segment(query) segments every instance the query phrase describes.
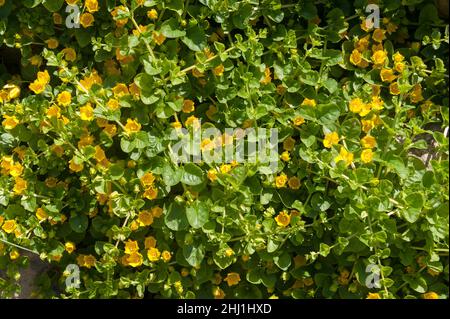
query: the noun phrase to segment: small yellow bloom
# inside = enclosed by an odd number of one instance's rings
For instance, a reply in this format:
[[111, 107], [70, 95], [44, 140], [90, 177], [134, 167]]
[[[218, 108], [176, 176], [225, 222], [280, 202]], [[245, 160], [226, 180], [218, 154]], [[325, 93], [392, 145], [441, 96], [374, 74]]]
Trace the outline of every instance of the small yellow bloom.
[[127, 124], [126, 122], [125, 129], [126, 133], [130, 134], [139, 132], [141, 129], [141, 124], [135, 120], [133, 119], [127, 119]]
[[138, 252], [132, 252], [126, 257], [126, 261], [127, 265], [134, 267], [138, 267], [142, 265], [143, 263], [143, 256]]
[[11, 233], [17, 228], [17, 224], [16, 224], [15, 220], [7, 220], [3, 223], [2, 228], [7, 234]]
[[394, 62], [402, 62], [404, 60], [404, 56], [401, 53], [397, 52], [393, 55], [393, 58]]
[[311, 99], [305, 98], [302, 103], [301, 105], [304, 106], [308, 106], [315, 107], [317, 104], [315, 100], [316, 99]]
[[194, 102], [192, 100], [188, 99], [187, 99], [183, 101], [183, 105], [182, 110], [184, 113], [190, 113], [194, 111], [195, 109]]
[[363, 109], [364, 103], [360, 98], [353, 98], [349, 103], [349, 110], [354, 113], [359, 113]]
[[129, 90], [127, 86], [123, 83], [117, 83], [112, 89], [113, 94], [117, 97], [121, 97], [129, 94]]
[[61, 117], [61, 110], [57, 105], [53, 105], [47, 109], [46, 114], [47, 117], [52, 118], [52, 117], [59, 118]]
[[45, 220], [49, 217], [45, 210], [41, 208], [38, 208], [36, 211], [36, 217], [37, 217], [39, 221], [43, 221]]
[[373, 136], [367, 135], [361, 139], [361, 143], [364, 148], [374, 148], [376, 145], [376, 140]]
[[13, 190], [16, 195], [19, 195], [23, 193], [23, 191], [27, 189], [27, 181], [19, 177], [16, 177], [15, 182], [15, 184]]
[[54, 38], [51, 38], [45, 41], [49, 49], [56, 49], [59, 45], [59, 44], [58, 40]]
[[225, 294], [223, 290], [219, 287], [215, 287], [214, 289], [213, 287], [213, 293], [214, 299], [223, 299], [225, 298]]
[[383, 50], [378, 50], [374, 52], [372, 56], [372, 60], [376, 66], [380, 66], [384, 64], [387, 58], [387, 55], [385, 51]]
[[266, 67], [264, 73], [264, 78], [259, 82], [265, 85], [271, 82], [272, 78], [271, 77], [271, 72], [269, 67]]
[[344, 161], [348, 167], [353, 161], [354, 157], [353, 153], [349, 152], [343, 147], [341, 147], [339, 155], [335, 158], [335, 162]]
[[195, 129], [201, 128], [200, 127], [200, 121], [193, 115], [189, 117], [188, 117], [185, 122], [186, 127], [191, 126]]
[[162, 258], [164, 262], [169, 262], [171, 260], [172, 256], [170, 252], [166, 250], [164, 250], [161, 255]]
[[390, 69], [383, 68], [380, 73], [381, 80], [384, 82], [391, 82], [396, 79], [397, 76], [395, 76], [393, 71], [394, 70]]
[[153, 216], [149, 211], [145, 210], [143, 211], [141, 211], [138, 215], [138, 221], [140, 226], [150, 226], [153, 222]]
[[148, 200], [153, 200], [157, 198], [158, 194], [158, 190], [152, 186], [151, 186], [145, 190], [143, 196], [145, 198], [150, 199]]
[[73, 48], [66, 48], [61, 51], [63, 53], [65, 60], [70, 61], [68, 62], [73, 62], [75, 61], [77, 57], [76, 52]]
[[360, 64], [362, 60], [362, 56], [360, 52], [356, 49], [354, 49], [351, 54], [350, 57], [350, 62], [355, 65], [359, 65]]
[[232, 273], [228, 273], [226, 278], [224, 280], [230, 287], [236, 285], [240, 282], [241, 279], [239, 274], [235, 272], [230, 272]]
[[323, 139], [323, 144], [326, 148], [330, 148], [334, 145], [337, 145], [339, 142], [339, 136], [337, 132], [333, 132], [326, 134], [324, 140]]
[[160, 45], [165, 41], [166, 37], [161, 33], [155, 32], [155, 30], [152, 34], [152, 37], [156, 44]]
[[81, 162], [80, 164], [75, 163], [75, 160], [73, 159], [69, 161], [69, 169], [74, 172], [81, 172], [83, 170], [84, 166]]
[[286, 162], [290, 161], [290, 155], [288, 151], [284, 151], [280, 156], [281, 160], [285, 161]]
[[291, 218], [289, 214], [288, 215], [285, 211], [281, 211], [275, 218], [275, 220], [278, 226], [283, 227], [289, 226]]
[[16, 260], [18, 257], [19, 259], [20, 253], [16, 250], [14, 250], [10, 252], [10, 259], [12, 260]]
[[93, 25], [94, 21], [95, 20], [93, 15], [90, 13], [83, 13], [80, 17], [80, 24], [84, 27], [82, 28], [87, 28]]
[[87, 10], [91, 13], [97, 12], [99, 10], [98, 1], [99, 0], [86, 0], [85, 5]]
[[214, 68], [213, 69], [213, 74], [217, 76], [222, 76], [224, 72], [224, 68], [223, 64], [221, 64], [219, 65]]
[[227, 164], [223, 164], [220, 166], [220, 170], [222, 174], [226, 174], [230, 172], [231, 170], [231, 165]]
[[386, 37], [385, 38], [385, 33], [386, 31], [378, 28], [374, 30], [372, 35], [372, 39], [377, 42], [381, 43]]
[[208, 169], [207, 175], [208, 179], [213, 182], [217, 179], [217, 170], [213, 168], [212, 167], [209, 171]]
[[303, 117], [299, 116], [298, 116], [294, 118], [293, 123], [295, 126], [299, 126], [304, 123], [305, 123], [305, 119]]
[[361, 159], [363, 163], [370, 163], [372, 161], [373, 157], [373, 153], [371, 149], [366, 149], [362, 151], [361, 155]]
[[156, 248], [150, 248], [147, 253], [147, 254], [148, 259], [152, 262], [155, 262], [159, 260], [161, 254], [159, 250]]
[[423, 298], [426, 299], [439, 299], [439, 295], [435, 292], [431, 291], [429, 292], [428, 292], [424, 294], [423, 293]]
[[158, 218], [162, 216], [163, 212], [163, 209], [158, 206], [156, 206], [151, 209], [151, 213], [154, 218]]
[[92, 121], [94, 118], [94, 110], [91, 105], [92, 104], [88, 102], [86, 105], [80, 108], [80, 116], [81, 120], [86, 121]]
[[381, 299], [381, 296], [377, 293], [369, 293], [366, 298], [367, 299]]
[[153, 185], [154, 181], [155, 181], [155, 177], [153, 173], [151, 172], [147, 172], [142, 176], [140, 180], [141, 180], [142, 185], [146, 187], [146, 186], [150, 186]]
[[298, 177], [294, 176], [290, 178], [289, 177], [288, 183], [289, 187], [294, 190], [296, 190], [300, 188], [300, 179]]
[[402, 62], [397, 62], [394, 64], [394, 68], [398, 73], [402, 73], [403, 72], [405, 68], [405, 64]]
[[137, 242], [138, 241], [134, 241], [130, 239], [129, 240], [125, 242], [125, 253], [127, 254], [131, 254], [131, 253], [139, 251], [139, 246]]
[[4, 119], [2, 123], [2, 125], [5, 129], [10, 130], [14, 129], [19, 123], [19, 120], [15, 117], [17, 116], [9, 116], [5, 114], [4, 116], [3, 114]]
[[154, 9], [152, 9], [148, 11], [147, 14], [147, 15], [150, 19], [155, 20], [158, 18], [158, 12]]
[[389, 86], [389, 90], [390, 94], [394, 95], [398, 95], [400, 94], [400, 90], [397, 82], [392, 82]]
[[157, 242], [155, 238], [152, 236], [148, 236], [150, 237], [146, 237], [144, 242], [145, 248], [146, 249], [155, 248], [156, 246], [156, 242]]
[[287, 174], [281, 173], [280, 175], [275, 178], [275, 184], [277, 188], [280, 188], [285, 187], [286, 182], [287, 184], [288, 179], [286, 175]]
[[71, 93], [67, 91], [62, 91], [64, 92], [59, 93], [57, 97], [57, 101], [59, 105], [66, 106], [68, 106], [71, 102]]
[[75, 252], [76, 246], [73, 242], [72, 242], [66, 242], [65, 245], [65, 249], [70, 255], [74, 250]]

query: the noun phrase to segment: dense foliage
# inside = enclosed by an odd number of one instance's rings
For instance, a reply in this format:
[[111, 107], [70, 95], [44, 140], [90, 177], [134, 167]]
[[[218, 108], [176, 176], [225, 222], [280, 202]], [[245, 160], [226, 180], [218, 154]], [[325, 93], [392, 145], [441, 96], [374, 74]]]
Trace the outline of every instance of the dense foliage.
[[[448, 140], [444, 131], [448, 124], [448, 26], [432, 0], [349, 1], [345, 0], [287, 2], [279, 0], [65, 0], [0, 0], [0, 40], [3, 64], [0, 68], [0, 137], [0, 297], [10, 297], [19, 290], [19, 270], [27, 266], [29, 254], [37, 254], [52, 267], [38, 278], [37, 297], [97, 298], [447, 298], [449, 269]], [[195, 130], [217, 127], [223, 135], [202, 140], [202, 152], [240, 138], [224, 134], [226, 128], [277, 128], [280, 141], [278, 171], [272, 174], [257, 163], [174, 163], [169, 156], [172, 128]], [[369, 3], [378, 5], [380, 15], [379, 28], [368, 27], [366, 7]], [[72, 274], [70, 264], [79, 265], [81, 287], [65, 287]], [[67, 5], [76, 5], [81, 13], [79, 29], [71, 21]]]

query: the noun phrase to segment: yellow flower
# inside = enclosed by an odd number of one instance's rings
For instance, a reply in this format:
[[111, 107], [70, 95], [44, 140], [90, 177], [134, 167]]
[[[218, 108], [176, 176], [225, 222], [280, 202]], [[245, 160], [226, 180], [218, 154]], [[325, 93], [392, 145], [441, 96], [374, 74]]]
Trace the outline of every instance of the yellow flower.
[[220, 170], [222, 174], [226, 174], [231, 171], [231, 165], [227, 164], [223, 164], [220, 166]]
[[92, 104], [88, 102], [86, 105], [80, 108], [80, 116], [81, 120], [86, 121], [92, 121], [94, 118], [94, 110], [91, 105]]
[[135, 120], [131, 119], [127, 119], [127, 124], [126, 122], [125, 129], [126, 133], [130, 134], [139, 132], [141, 129], [141, 124]]
[[86, 0], [85, 5], [87, 10], [91, 13], [97, 12], [99, 10], [98, 1], [96, 0]]
[[125, 95], [128, 95], [129, 93], [128, 87], [125, 84], [121, 83], [117, 83], [112, 89], [112, 93], [113, 91], [114, 96], [121, 97]]
[[225, 250], [225, 255], [226, 257], [230, 257], [234, 255], [234, 251], [230, 248], [229, 248]]
[[372, 161], [373, 157], [373, 153], [371, 149], [366, 149], [362, 151], [361, 155], [361, 159], [363, 163], [370, 163]]
[[53, 105], [47, 109], [46, 114], [47, 117], [52, 118], [52, 117], [59, 118], [61, 117], [61, 110], [57, 105]]
[[389, 86], [389, 88], [390, 94], [394, 95], [398, 95], [400, 94], [400, 90], [397, 82], [392, 82]]
[[193, 115], [189, 117], [188, 117], [185, 122], [186, 127], [190, 126], [192, 125], [194, 129], [198, 129], [200, 126], [200, 121]]
[[213, 168], [212, 167], [209, 171], [208, 169], [207, 175], [208, 179], [213, 182], [217, 179], [217, 170]]
[[374, 52], [372, 56], [372, 60], [376, 66], [380, 66], [384, 64], [387, 58], [387, 55], [385, 51], [383, 50], [378, 50]]
[[65, 250], [70, 254], [76, 249], [76, 245], [72, 242], [66, 242], [65, 245]]
[[362, 105], [362, 108], [360, 112], [359, 113], [360, 116], [363, 117], [370, 113], [370, 112], [372, 108], [372, 103], [366, 103]]
[[183, 101], [183, 105], [182, 110], [184, 113], [190, 113], [194, 111], [195, 109], [194, 102], [192, 100], [188, 99], [187, 99]]
[[159, 45], [160, 45], [165, 41], [166, 37], [161, 33], [155, 32], [155, 30], [152, 34], [152, 37], [155, 42]]
[[394, 62], [402, 62], [404, 60], [404, 56], [401, 53], [397, 52], [393, 55], [393, 58]]
[[66, 106], [68, 106], [71, 102], [71, 93], [67, 91], [62, 91], [64, 92], [59, 93], [57, 97], [57, 101], [59, 105]]
[[71, 5], [75, 5], [78, 1], [79, 0], [66, 0], [67, 4]]
[[362, 60], [362, 56], [360, 52], [356, 49], [354, 49], [351, 54], [350, 57], [350, 62], [355, 65], [359, 65], [360, 64]]
[[380, 295], [377, 293], [369, 293], [366, 298], [367, 299], [381, 299]]
[[10, 130], [14, 129], [19, 123], [19, 120], [15, 117], [17, 116], [9, 116], [5, 114], [4, 116], [3, 114], [4, 119], [2, 123], [2, 125], [5, 129]]
[[156, 246], [156, 242], [157, 242], [155, 238], [152, 236], [148, 236], [150, 237], [146, 237], [144, 242], [145, 248], [146, 249], [155, 248]]
[[137, 242], [138, 241], [134, 241], [130, 239], [126, 242], [125, 243], [125, 253], [127, 254], [131, 254], [131, 253], [139, 251], [139, 246]]
[[171, 123], [171, 126], [176, 129], [178, 129], [182, 128], [182, 124], [178, 121]]
[[225, 294], [223, 290], [219, 287], [215, 287], [214, 289], [213, 287], [213, 293], [214, 299], [223, 299], [225, 298]]
[[368, 35], [358, 40], [354, 47], [360, 52], [362, 53], [364, 52], [368, 49], [370, 36]]
[[393, 72], [392, 69], [387, 69], [383, 68], [380, 73], [381, 80], [384, 82], [391, 82], [396, 79], [396, 77]]
[[66, 48], [61, 51], [63, 54], [65, 59], [70, 62], [74, 62], [76, 60], [77, 56], [75, 50], [72, 48]]
[[153, 216], [149, 211], [145, 210], [138, 214], [138, 221], [140, 226], [150, 226], [153, 222]]
[[40, 208], [39, 207], [36, 211], [36, 217], [37, 217], [39, 221], [43, 221], [47, 219], [48, 217], [48, 215], [44, 209]]
[[133, 83], [129, 85], [129, 91], [131, 95], [132, 95], [134, 99], [139, 99], [141, 92], [141, 91], [137, 84], [133, 82]]
[[323, 139], [323, 144], [326, 148], [330, 148], [334, 145], [337, 145], [339, 142], [339, 136], [337, 132], [333, 132], [326, 134], [324, 140]]
[[104, 128], [104, 130], [103, 130], [108, 136], [112, 137], [117, 134], [117, 129], [116, 125], [112, 124], [107, 124]]
[[271, 77], [271, 72], [269, 67], [266, 67], [264, 73], [264, 78], [259, 82], [265, 85], [271, 82], [272, 78]]
[[54, 38], [51, 38], [45, 41], [49, 49], [56, 49], [59, 45], [59, 44], [58, 40]]
[[403, 62], [397, 62], [394, 64], [394, 68], [398, 73], [402, 73], [404, 71], [405, 65]]
[[17, 228], [17, 224], [16, 224], [15, 220], [6, 220], [2, 226], [2, 228], [7, 234], [11, 233]]
[[161, 254], [159, 250], [156, 248], [150, 248], [147, 253], [147, 254], [148, 259], [152, 262], [155, 262], [159, 260]]
[[417, 103], [423, 100], [422, 92], [422, 88], [420, 84], [416, 84], [413, 88], [413, 89], [410, 93], [409, 97], [410, 97], [411, 102], [416, 103]]
[[61, 25], [63, 21], [63, 19], [61, 15], [59, 13], [55, 12], [54, 14], [53, 12], [53, 20], [54, 24], [59, 25]]
[[143, 186], [149, 186], [153, 185], [154, 181], [155, 181], [155, 177], [153, 173], [151, 172], [147, 172], [140, 179]]
[[163, 212], [163, 209], [158, 206], [156, 206], [151, 209], [151, 213], [154, 218], [158, 218], [162, 216]]
[[439, 295], [435, 292], [431, 291], [429, 292], [428, 292], [424, 294], [423, 293], [423, 298], [426, 299], [439, 299]]
[[138, 252], [132, 252], [126, 257], [126, 261], [127, 265], [134, 267], [138, 267], [142, 265], [143, 263], [143, 256]]
[[9, 174], [14, 177], [17, 177], [21, 175], [23, 171], [23, 167], [20, 163], [16, 163], [16, 164], [11, 165], [9, 170]]
[[228, 286], [232, 286], [237, 285], [240, 281], [240, 275], [238, 273], [232, 272], [230, 273], [228, 273], [226, 279], [225, 277], [224, 281], [227, 282]]
[[317, 104], [315, 100], [316, 99], [311, 99], [305, 98], [301, 104], [301, 105], [306, 106], [308, 106], [315, 107]]
[[366, 133], [371, 130], [371, 129], [375, 127], [375, 123], [371, 120], [361, 120], [362, 127], [364, 132]]
[[19, 258], [20, 254], [17, 250], [14, 250], [10, 252], [10, 258], [11, 260], [15, 260], [15, 259]]
[[349, 103], [349, 110], [354, 113], [359, 113], [363, 109], [364, 103], [360, 98], [353, 98]]
[[69, 161], [69, 169], [74, 172], [81, 172], [83, 170], [84, 166], [82, 163], [77, 164], [74, 159], [73, 159]]
[[343, 147], [341, 147], [339, 155], [335, 158], [335, 162], [344, 161], [348, 167], [353, 161], [354, 157], [353, 153], [349, 152]]
[[288, 179], [286, 175], [287, 174], [281, 173], [280, 175], [275, 178], [275, 184], [277, 188], [280, 188], [285, 187], [286, 182], [287, 184]]
[[288, 151], [292, 151], [294, 149], [295, 143], [295, 139], [291, 138], [293, 137], [289, 137], [283, 141], [283, 146], [284, 150]]
[[221, 64], [213, 68], [213, 71], [212, 71], [214, 75], [218, 76], [222, 76], [224, 72], [224, 68], [223, 64]]
[[16, 195], [19, 195], [23, 193], [23, 191], [27, 189], [27, 181], [19, 177], [16, 177], [15, 182], [15, 184], [13, 190]]
[[106, 156], [104, 151], [99, 145], [95, 146], [95, 150], [94, 157], [97, 161], [97, 162], [101, 162], [106, 159]]
[[169, 262], [171, 260], [172, 256], [170, 252], [166, 250], [162, 252], [161, 256], [164, 262]]
[[42, 82], [38, 81], [34, 81], [29, 85], [29, 89], [35, 93], [35, 94], [39, 94], [43, 92], [45, 89], [46, 84]]
[[148, 199], [151, 200], [152, 200], [156, 199], [158, 194], [158, 190], [152, 186], [148, 188], [144, 191], [143, 197]]
[[93, 255], [79, 255], [77, 258], [77, 262], [79, 266], [88, 268], [89, 269], [95, 265], [96, 259]]
[[82, 28], [87, 28], [93, 25], [94, 21], [95, 20], [93, 15], [90, 13], [83, 13], [80, 17], [80, 24], [84, 27]]
[[291, 218], [289, 214], [288, 215], [285, 211], [281, 211], [275, 218], [275, 220], [278, 226], [283, 227], [285, 227], [289, 225]]
[[155, 9], [151, 9], [151, 10], [147, 12], [147, 15], [150, 19], [155, 20], [158, 18], [158, 13]]
[[294, 118], [293, 123], [295, 126], [299, 126], [304, 123], [305, 123], [305, 119], [303, 117], [299, 116], [298, 116]]
[[286, 162], [290, 161], [290, 155], [288, 151], [284, 151], [281, 155], [280, 157], [281, 159], [282, 160]]
[[377, 42], [381, 43], [385, 38], [385, 32], [387, 31], [378, 28], [374, 30], [372, 35], [372, 39]]
[[296, 190], [300, 188], [300, 179], [298, 177], [294, 176], [290, 178], [289, 177], [288, 183], [289, 187], [294, 190]]
[[[378, 96], [372, 96], [371, 102], [369, 104], [368, 102], [369, 109], [367, 113], [366, 114], [370, 112], [370, 109], [377, 110], [381, 110], [383, 109], [384, 101]], [[359, 114], [362, 116], [363, 116], [361, 113]]]
[[364, 148], [374, 148], [376, 145], [376, 140], [373, 136], [367, 135], [361, 139], [361, 143]]

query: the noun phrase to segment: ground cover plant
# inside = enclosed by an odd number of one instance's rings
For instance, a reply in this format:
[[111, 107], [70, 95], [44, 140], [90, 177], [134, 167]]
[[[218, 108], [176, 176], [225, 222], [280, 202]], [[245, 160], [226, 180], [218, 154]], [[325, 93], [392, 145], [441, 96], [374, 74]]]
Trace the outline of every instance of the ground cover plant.
[[[0, 298], [11, 298], [20, 291], [20, 271], [29, 265], [29, 256], [36, 255], [50, 266], [39, 276], [32, 297], [43, 298], [389, 298], [448, 298], [449, 209], [448, 200], [448, 23], [441, 1], [422, 0], [356, 1], [207, 0], [0, 0], [0, 116]], [[200, 152], [205, 154], [229, 145], [232, 149], [249, 129], [278, 130], [276, 167], [272, 171], [260, 160], [211, 162], [203, 161], [174, 162], [171, 156], [176, 136], [215, 128], [221, 133], [200, 140]]]

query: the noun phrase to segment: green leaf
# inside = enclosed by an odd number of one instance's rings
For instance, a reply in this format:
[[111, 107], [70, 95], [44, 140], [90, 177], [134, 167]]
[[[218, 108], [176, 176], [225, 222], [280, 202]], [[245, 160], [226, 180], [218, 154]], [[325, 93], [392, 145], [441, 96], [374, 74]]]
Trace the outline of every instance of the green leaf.
[[189, 223], [192, 227], [197, 229], [202, 227], [207, 221], [208, 223], [209, 215], [209, 209], [207, 205], [203, 202], [199, 201], [195, 201], [192, 206], [186, 208], [186, 213]]
[[81, 233], [85, 232], [88, 226], [89, 222], [88, 218], [86, 215], [78, 214], [79, 215], [72, 216], [69, 221], [70, 228], [75, 232], [77, 233]]
[[285, 252], [278, 256], [274, 257], [274, 263], [282, 270], [286, 271], [290, 266], [292, 261], [291, 262], [291, 257], [289, 253]]
[[323, 256], [324, 257], [326, 257], [330, 252], [330, 248], [331, 250], [330, 246], [324, 243], [321, 243], [320, 246], [319, 250], [319, 254]]
[[201, 51], [207, 46], [206, 37], [204, 30], [198, 26], [194, 26], [194, 27], [188, 29], [185, 36], [182, 38], [182, 42], [188, 46], [192, 51]]
[[167, 214], [165, 214], [165, 223], [168, 228], [172, 230], [177, 231], [187, 229], [189, 225], [188, 221], [186, 217], [186, 208], [177, 203], [172, 203], [169, 207]]
[[124, 170], [122, 166], [118, 164], [114, 164], [110, 166], [109, 171], [110, 175], [112, 179], [112, 180], [116, 180], [120, 179], [123, 175], [124, 174]]
[[193, 186], [198, 185], [202, 183], [204, 179], [203, 172], [198, 166], [192, 163], [187, 163], [184, 167], [183, 175], [181, 181], [184, 184]]
[[183, 255], [188, 263], [193, 267], [199, 267], [205, 255], [205, 250], [204, 245], [200, 243], [201, 244], [195, 245], [196, 244], [187, 245], [183, 247]]
[[176, 38], [185, 36], [186, 32], [184, 30], [180, 30], [181, 27], [179, 26], [178, 21], [175, 17], [165, 21], [161, 26], [160, 32], [166, 37], [169, 38]]

